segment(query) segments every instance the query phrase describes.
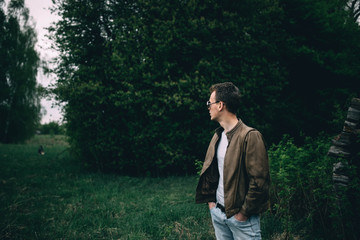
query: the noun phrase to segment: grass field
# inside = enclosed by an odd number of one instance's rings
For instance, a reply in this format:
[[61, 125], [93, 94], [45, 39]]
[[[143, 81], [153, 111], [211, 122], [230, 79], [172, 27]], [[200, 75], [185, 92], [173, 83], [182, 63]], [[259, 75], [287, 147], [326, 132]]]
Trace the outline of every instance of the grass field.
[[[195, 191], [197, 176], [160, 178], [136, 178], [87, 172], [74, 160], [69, 156], [65, 139], [61, 136], [37, 136], [25, 145], [0, 145], [0, 239], [147, 239], [215, 239], [209, 213], [206, 205], [199, 205], [194, 203]], [[43, 145], [46, 155], [39, 155], [37, 151], [39, 145]]]
[[[207, 209], [205, 205], [198, 205], [194, 203], [194, 193], [197, 177], [143, 178], [138, 178], [90, 173], [83, 170], [80, 165], [69, 156], [66, 143], [61, 136], [38, 136], [24, 145], [0, 145], [0, 235], [0, 239], [213, 239], [211, 223]], [[45, 155], [39, 155], [37, 151], [40, 144], [44, 147]]]

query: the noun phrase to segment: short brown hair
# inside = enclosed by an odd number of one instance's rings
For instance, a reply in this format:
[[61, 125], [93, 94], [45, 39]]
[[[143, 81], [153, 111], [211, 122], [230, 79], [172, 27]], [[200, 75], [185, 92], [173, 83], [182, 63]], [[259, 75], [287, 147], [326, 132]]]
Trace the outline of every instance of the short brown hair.
[[225, 82], [223, 83], [219, 83], [215, 84], [210, 87], [210, 93], [214, 92], [215, 91], [216, 92], [215, 96], [215, 100], [224, 102], [228, 111], [234, 114], [237, 112], [240, 106], [241, 102], [241, 95], [239, 89], [231, 82]]

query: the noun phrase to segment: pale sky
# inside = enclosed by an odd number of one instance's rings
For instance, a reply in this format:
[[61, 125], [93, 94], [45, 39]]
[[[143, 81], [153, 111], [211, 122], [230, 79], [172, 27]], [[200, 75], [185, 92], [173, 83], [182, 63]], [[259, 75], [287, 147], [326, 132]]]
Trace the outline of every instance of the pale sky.
[[[41, 59], [45, 60], [49, 60], [57, 56], [56, 52], [50, 49], [51, 44], [45, 35], [47, 34], [47, 30], [45, 28], [49, 27], [52, 22], [56, 21], [59, 17], [53, 14], [51, 14], [49, 9], [52, 5], [52, 0], [25, 0], [25, 5], [29, 8], [30, 14], [35, 24], [35, 28], [37, 32], [38, 41], [36, 46], [36, 50], [40, 53]], [[41, 123], [47, 123], [51, 121], [62, 122], [62, 114], [60, 108], [54, 105], [54, 100], [42, 99], [41, 102], [42, 107], [46, 110], [46, 114], [42, 118]], [[38, 83], [46, 87], [50, 85], [50, 84], [54, 84], [55, 78], [54, 76], [47, 76], [43, 74], [42, 69], [39, 69], [39, 72], [37, 78]]]

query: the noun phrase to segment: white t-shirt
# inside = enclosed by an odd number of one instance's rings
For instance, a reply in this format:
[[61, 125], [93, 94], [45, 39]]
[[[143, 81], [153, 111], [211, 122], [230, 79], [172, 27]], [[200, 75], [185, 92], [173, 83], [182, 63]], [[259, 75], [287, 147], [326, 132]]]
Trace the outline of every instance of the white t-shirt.
[[217, 201], [220, 204], [224, 206], [224, 194], [223, 175], [223, 171], [225, 155], [227, 150], [228, 142], [227, 136], [226, 135], [224, 131], [223, 130], [221, 137], [217, 150], [218, 169], [219, 171], [220, 176], [219, 178], [219, 182], [216, 195]]

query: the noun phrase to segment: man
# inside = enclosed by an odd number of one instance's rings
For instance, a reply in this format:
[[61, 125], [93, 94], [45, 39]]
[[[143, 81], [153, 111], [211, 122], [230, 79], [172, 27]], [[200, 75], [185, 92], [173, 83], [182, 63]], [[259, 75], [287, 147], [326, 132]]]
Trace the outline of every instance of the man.
[[245, 125], [241, 120], [237, 118], [236, 113], [240, 105], [240, 97], [239, 89], [230, 82], [226, 82], [213, 85], [210, 89], [211, 94], [207, 106], [212, 120], [217, 122], [222, 126], [215, 130], [215, 133], [209, 145], [196, 191], [196, 203], [208, 203], [217, 240], [238, 239], [261, 239], [260, 226], [260, 218], [259, 214], [267, 210], [268, 206], [270, 177], [269, 170], [269, 163], [267, 153], [261, 133], [258, 131]]

